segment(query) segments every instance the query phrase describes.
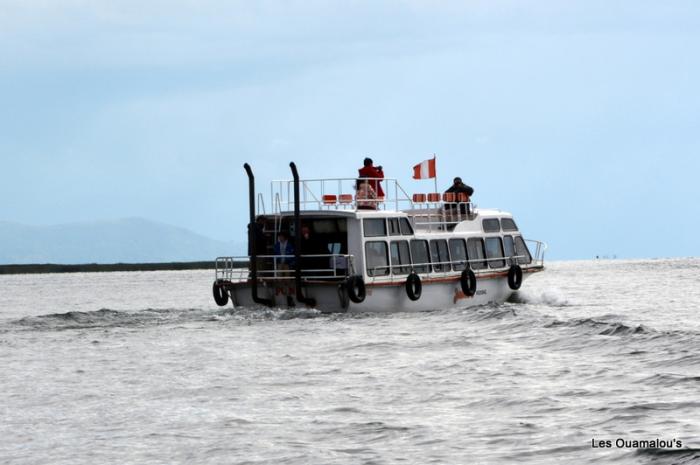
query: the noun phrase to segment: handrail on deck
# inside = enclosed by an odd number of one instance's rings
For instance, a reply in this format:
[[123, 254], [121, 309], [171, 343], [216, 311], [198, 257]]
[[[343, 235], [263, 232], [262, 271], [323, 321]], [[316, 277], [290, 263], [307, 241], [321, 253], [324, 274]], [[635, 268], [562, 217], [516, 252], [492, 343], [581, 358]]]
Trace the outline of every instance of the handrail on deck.
[[[404, 207], [413, 208], [413, 201], [396, 179], [392, 178], [327, 178], [305, 179], [300, 180], [302, 191], [302, 197], [299, 204], [303, 209], [342, 208], [348, 208], [357, 209], [357, 202], [375, 203], [378, 209], [391, 204], [397, 211]], [[286, 204], [286, 209], [291, 210], [293, 206], [293, 197], [292, 192], [293, 180], [273, 180], [270, 184], [270, 194], [272, 199], [279, 195], [281, 202], [280, 208]], [[358, 179], [381, 183], [386, 197], [371, 199], [357, 198], [356, 191], [356, 184]], [[353, 198], [352, 202], [339, 201], [330, 205], [324, 201], [324, 196], [335, 195], [337, 199], [346, 198], [349, 194]], [[278, 206], [273, 202], [274, 208]]]
[[[303, 260], [312, 260], [327, 259], [328, 267], [306, 268], [302, 270], [302, 279], [315, 279], [346, 278], [355, 273], [354, 255], [342, 254], [309, 254], [299, 256]], [[294, 260], [296, 255], [258, 255], [257, 257], [261, 264], [270, 266], [258, 266], [257, 274], [259, 278], [270, 280], [294, 280], [293, 269], [281, 265], [280, 260]], [[232, 256], [230, 257], [217, 257], [215, 263], [215, 279], [232, 282], [243, 282], [249, 279], [249, 267], [241, 268], [233, 265], [251, 261], [249, 256]]]
[[[368, 268], [368, 278], [373, 279], [390, 276], [405, 276], [411, 272], [405, 272], [397, 273], [392, 275], [392, 269], [399, 269], [406, 268], [424, 277], [444, 277], [456, 275], [467, 268], [471, 268], [477, 275], [490, 272], [499, 268], [505, 268], [515, 264], [520, 265], [532, 265], [539, 266], [535, 259], [532, 255], [515, 255], [507, 257], [475, 258], [473, 259], [418, 263], [385, 265]], [[489, 266], [493, 262], [503, 262], [503, 265], [494, 267]], [[386, 270], [386, 273], [377, 275], [377, 271], [383, 271]], [[370, 275], [369, 271], [375, 272]], [[436, 270], [437, 266], [441, 269]]]

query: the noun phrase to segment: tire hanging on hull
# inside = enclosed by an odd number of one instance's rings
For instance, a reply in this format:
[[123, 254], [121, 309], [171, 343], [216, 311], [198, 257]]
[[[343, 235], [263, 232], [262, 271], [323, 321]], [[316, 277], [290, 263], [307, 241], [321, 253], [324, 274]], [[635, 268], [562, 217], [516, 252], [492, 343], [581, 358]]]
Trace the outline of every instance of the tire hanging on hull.
[[349, 277], [348, 277], [345, 284], [348, 296], [351, 301], [355, 303], [361, 303], [365, 300], [366, 294], [366, 287], [364, 281], [362, 277], [358, 275], [354, 275]]
[[218, 306], [222, 307], [228, 304], [229, 298], [228, 292], [224, 288], [218, 281], [215, 281], [213, 285], [213, 295], [214, 299]]
[[471, 268], [467, 268], [462, 271], [460, 278], [460, 283], [462, 291], [465, 295], [471, 297], [475, 295], [477, 287], [477, 282], [476, 277], [474, 273]]
[[407, 276], [405, 287], [408, 298], [413, 301], [417, 301], [421, 297], [422, 291], [422, 286], [421, 279], [415, 271]]
[[517, 290], [521, 287], [523, 279], [523, 273], [522, 268], [518, 265], [512, 265], [508, 272], [508, 284], [511, 290]]

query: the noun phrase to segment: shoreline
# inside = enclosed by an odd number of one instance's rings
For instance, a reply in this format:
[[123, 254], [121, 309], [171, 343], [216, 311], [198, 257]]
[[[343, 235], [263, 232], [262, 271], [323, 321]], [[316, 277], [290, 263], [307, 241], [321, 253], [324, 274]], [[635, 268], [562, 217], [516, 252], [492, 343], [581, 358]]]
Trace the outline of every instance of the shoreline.
[[[215, 260], [209, 260], [207, 261], [185, 262], [136, 263], [123, 263], [101, 264], [94, 263], [88, 264], [14, 264], [0, 265], [0, 275], [7, 274], [25, 274], [58, 273], [97, 272], [149, 271], [195, 270], [208, 269], [215, 269]], [[247, 262], [233, 263], [243, 267], [247, 267]]]

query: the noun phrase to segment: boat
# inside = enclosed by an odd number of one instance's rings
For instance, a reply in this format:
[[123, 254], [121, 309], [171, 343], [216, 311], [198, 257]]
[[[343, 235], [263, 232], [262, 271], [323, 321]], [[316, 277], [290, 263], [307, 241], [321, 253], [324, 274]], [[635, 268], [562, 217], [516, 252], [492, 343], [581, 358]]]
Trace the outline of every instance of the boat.
[[[216, 257], [213, 295], [217, 305], [285, 307], [315, 308], [324, 313], [347, 312], [410, 312], [501, 303], [510, 298], [530, 276], [544, 270], [545, 243], [523, 237], [511, 213], [495, 209], [479, 208], [465, 195], [450, 193], [407, 193], [396, 180], [388, 178], [366, 180], [384, 183], [385, 197], [358, 198], [358, 178], [300, 179], [296, 165], [291, 162], [292, 179], [271, 181], [268, 203], [263, 194], [255, 192], [255, 178], [249, 163], [244, 165], [248, 178], [249, 195], [248, 256]], [[274, 252], [278, 236], [284, 240], [286, 236], [293, 247]]]

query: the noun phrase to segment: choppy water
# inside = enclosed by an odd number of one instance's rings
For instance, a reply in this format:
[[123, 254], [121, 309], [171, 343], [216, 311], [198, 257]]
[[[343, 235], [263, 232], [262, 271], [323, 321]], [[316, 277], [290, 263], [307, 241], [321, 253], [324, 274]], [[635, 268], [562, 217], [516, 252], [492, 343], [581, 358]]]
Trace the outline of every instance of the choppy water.
[[[699, 463], [700, 455], [700, 259], [640, 261], [592, 261], [551, 263], [547, 271], [526, 281], [515, 303], [471, 309], [440, 310], [418, 314], [362, 315], [322, 315], [312, 310], [218, 309], [210, 296], [212, 273], [199, 271], [0, 276], [0, 462], [10, 464], [181, 463], [250, 464], [607, 463]], [[661, 439], [682, 442], [682, 449], [616, 448], [618, 437], [624, 441]], [[612, 448], [592, 447], [592, 441], [611, 440]]]

